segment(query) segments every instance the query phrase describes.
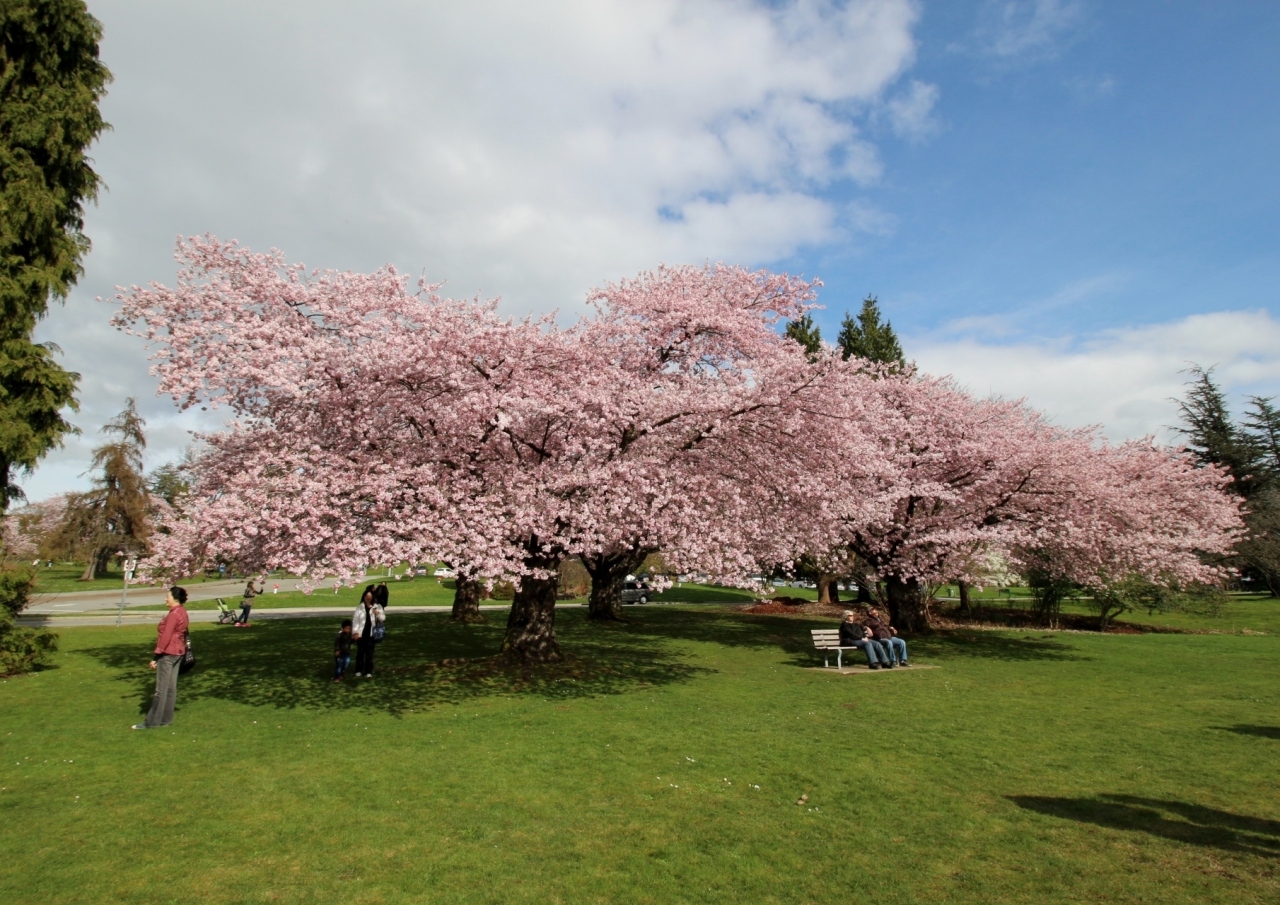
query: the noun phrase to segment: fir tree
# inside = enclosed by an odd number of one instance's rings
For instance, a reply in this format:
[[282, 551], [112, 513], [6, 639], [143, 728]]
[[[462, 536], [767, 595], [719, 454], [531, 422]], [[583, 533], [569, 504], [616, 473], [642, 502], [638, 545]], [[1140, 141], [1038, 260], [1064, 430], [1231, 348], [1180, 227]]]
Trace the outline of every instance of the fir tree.
[[19, 494], [14, 483], [15, 472], [28, 471], [73, 428], [57, 413], [66, 406], [74, 407], [74, 390], [78, 375], [62, 369], [52, 358], [53, 347], [31, 342], [35, 323], [46, 313], [50, 297], [62, 299], [83, 272], [82, 260], [90, 245], [83, 231], [84, 205], [95, 198], [101, 183], [85, 152], [106, 126], [98, 107], [111, 76], [97, 55], [102, 28], [81, 0], [6, 0], [0, 6], [0, 515]]
[[856, 357], [900, 369], [905, 367], [906, 363], [902, 348], [890, 322], [886, 321], [882, 324], [877, 298], [869, 296], [864, 301], [856, 320], [847, 313], [836, 341], [845, 359]]

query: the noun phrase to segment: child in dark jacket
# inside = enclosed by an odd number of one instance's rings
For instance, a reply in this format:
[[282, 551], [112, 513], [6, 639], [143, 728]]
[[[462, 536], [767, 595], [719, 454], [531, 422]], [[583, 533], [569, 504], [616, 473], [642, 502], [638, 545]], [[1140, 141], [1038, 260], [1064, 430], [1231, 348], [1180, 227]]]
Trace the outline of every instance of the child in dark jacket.
[[335, 669], [334, 682], [341, 682], [351, 659], [351, 649], [353, 641], [352, 634], [352, 622], [349, 618], [341, 623], [341, 629], [336, 638], [334, 655], [335, 659]]

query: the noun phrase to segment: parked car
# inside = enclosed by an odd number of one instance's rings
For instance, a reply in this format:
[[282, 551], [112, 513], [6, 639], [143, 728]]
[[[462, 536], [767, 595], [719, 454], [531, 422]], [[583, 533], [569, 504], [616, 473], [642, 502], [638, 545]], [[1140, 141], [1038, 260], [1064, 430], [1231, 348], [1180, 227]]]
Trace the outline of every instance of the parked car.
[[456, 573], [453, 569], [445, 567], [440, 567], [434, 571], [433, 576], [438, 579], [452, 579], [456, 578]]
[[630, 603], [642, 605], [647, 604], [653, 593], [652, 588], [645, 582], [638, 580], [625, 581], [621, 594], [621, 599], [624, 604]]

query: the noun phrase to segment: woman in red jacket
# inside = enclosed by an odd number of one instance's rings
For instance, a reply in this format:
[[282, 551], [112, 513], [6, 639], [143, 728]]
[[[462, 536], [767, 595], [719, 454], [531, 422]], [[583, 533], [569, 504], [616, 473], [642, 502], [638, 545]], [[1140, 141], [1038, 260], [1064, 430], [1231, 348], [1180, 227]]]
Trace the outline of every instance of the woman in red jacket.
[[158, 636], [150, 668], [156, 671], [156, 690], [152, 705], [143, 723], [132, 725], [133, 730], [165, 727], [172, 723], [180, 664], [186, 651], [186, 640], [189, 617], [184, 605], [187, 600], [187, 592], [183, 588], [175, 586], [169, 589], [166, 601], [169, 610], [158, 626]]

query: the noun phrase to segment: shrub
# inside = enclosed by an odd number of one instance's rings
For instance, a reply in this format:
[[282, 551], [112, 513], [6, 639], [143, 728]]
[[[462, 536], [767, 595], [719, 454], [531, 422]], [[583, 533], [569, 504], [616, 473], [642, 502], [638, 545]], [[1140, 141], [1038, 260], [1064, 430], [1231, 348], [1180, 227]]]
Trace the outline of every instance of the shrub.
[[0, 569], [0, 677], [28, 672], [48, 664], [52, 654], [57, 648], [57, 635], [51, 632], [18, 627], [15, 618], [28, 605], [35, 578], [30, 570], [24, 568]]

